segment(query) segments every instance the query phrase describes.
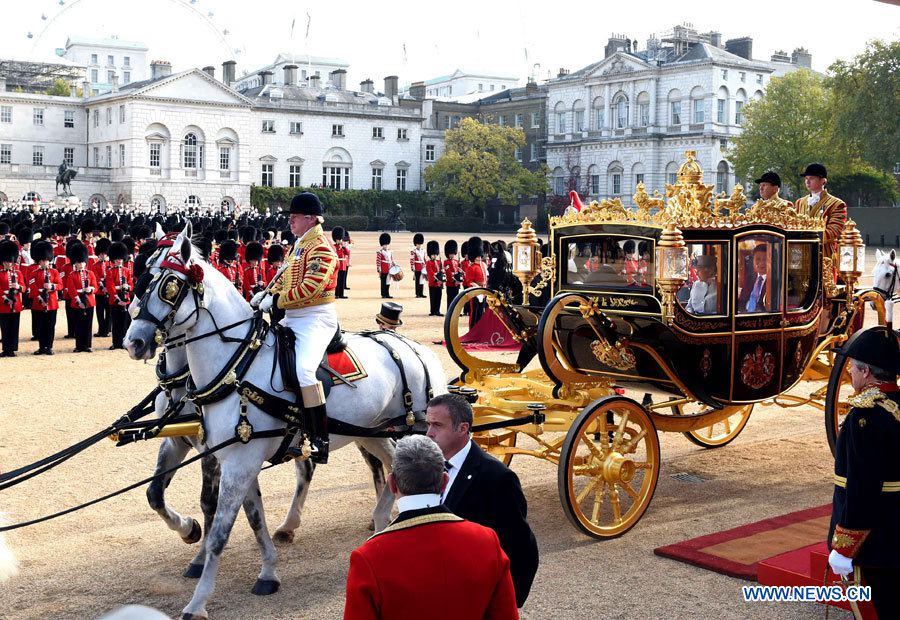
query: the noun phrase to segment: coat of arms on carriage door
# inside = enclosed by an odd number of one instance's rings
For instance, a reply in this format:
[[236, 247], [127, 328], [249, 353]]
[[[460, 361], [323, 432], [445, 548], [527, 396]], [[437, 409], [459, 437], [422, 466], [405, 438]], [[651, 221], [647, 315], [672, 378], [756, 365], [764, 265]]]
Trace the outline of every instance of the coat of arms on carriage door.
[[771, 380], [774, 374], [775, 364], [775, 359], [772, 353], [764, 351], [761, 345], [757, 345], [756, 349], [752, 352], [745, 355], [742, 361], [741, 368], [741, 379], [744, 384], [753, 389], [759, 389], [768, 384]]

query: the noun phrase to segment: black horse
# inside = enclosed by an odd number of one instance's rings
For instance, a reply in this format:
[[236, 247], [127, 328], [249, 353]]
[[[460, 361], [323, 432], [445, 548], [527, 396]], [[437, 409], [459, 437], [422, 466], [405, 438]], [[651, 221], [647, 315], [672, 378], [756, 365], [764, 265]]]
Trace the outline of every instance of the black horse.
[[56, 187], [57, 195], [59, 192], [59, 185], [63, 184], [63, 189], [66, 195], [71, 195], [70, 183], [77, 175], [77, 170], [71, 168], [67, 168], [56, 176]]

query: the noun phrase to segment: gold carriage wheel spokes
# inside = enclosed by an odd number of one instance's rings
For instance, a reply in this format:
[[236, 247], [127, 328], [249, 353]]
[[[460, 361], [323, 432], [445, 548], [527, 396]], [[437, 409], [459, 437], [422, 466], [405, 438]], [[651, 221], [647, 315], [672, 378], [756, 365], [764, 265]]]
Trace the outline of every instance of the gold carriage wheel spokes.
[[824, 418], [826, 429], [826, 436], [833, 455], [835, 453], [838, 434], [845, 418], [852, 407], [848, 400], [855, 392], [852, 386], [849, 371], [850, 358], [834, 356], [835, 361], [839, 361], [840, 367], [833, 367], [827, 386], [824, 411]]
[[[753, 404], [728, 407], [734, 410], [732, 414], [713, 424], [683, 433], [686, 438], [696, 445], [706, 448], [719, 448], [731, 443], [744, 429], [748, 422], [754, 406]], [[699, 403], [690, 403], [671, 407], [674, 415], [697, 415], [711, 409], [707, 406]], [[700, 411], [693, 411], [693, 407], [699, 407]]]

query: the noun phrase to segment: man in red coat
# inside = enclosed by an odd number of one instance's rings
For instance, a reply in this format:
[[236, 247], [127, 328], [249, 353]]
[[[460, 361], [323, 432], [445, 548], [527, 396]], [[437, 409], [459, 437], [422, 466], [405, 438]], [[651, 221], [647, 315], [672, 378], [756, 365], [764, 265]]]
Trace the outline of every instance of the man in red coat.
[[440, 493], [448, 481], [440, 448], [427, 437], [412, 435], [398, 441], [388, 484], [397, 498], [399, 515], [386, 529], [375, 535], [351, 554], [344, 615], [345, 620], [401, 620], [518, 619], [508, 559], [501, 548], [496, 534], [488, 528], [460, 519], [440, 504]]
[[133, 290], [133, 279], [132, 272], [123, 264], [129, 252], [123, 242], [117, 242], [110, 245], [109, 254], [111, 264], [106, 271], [105, 287], [108, 292], [109, 315], [112, 333], [112, 339], [111, 350], [124, 349], [124, 337], [130, 323], [130, 317], [127, 309], [132, 300]]
[[445, 283], [447, 290], [447, 311], [449, 312], [451, 304], [459, 292], [464, 276], [460, 263], [457, 257], [458, 245], [456, 240], [451, 239], [445, 242], [444, 251], [446, 258], [443, 263], [443, 267], [445, 276]]
[[428, 259], [425, 264], [429, 291], [430, 311], [429, 316], [435, 316], [439, 317], [444, 315], [440, 311], [441, 296], [445, 278], [439, 253], [439, 244], [436, 240], [432, 240], [427, 243], [427, 249]]
[[39, 241], [32, 245], [32, 256], [36, 263], [35, 268], [31, 272], [28, 285], [29, 296], [32, 300], [31, 309], [35, 335], [38, 339], [39, 347], [34, 355], [53, 355], [53, 349], [57, 312], [59, 305], [58, 295], [63, 288], [63, 284], [58, 271], [50, 266], [53, 259], [53, 248], [49, 241]]
[[26, 286], [23, 276], [17, 265], [19, 254], [19, 248], [16, 242], [9, 240], [2, 240], [0, 244], [0, 335], [2, 335], [2, 357], [15, 357], [18, 348], [20, 316], [23, 308], [22, 299], [22, 293]]
[[96, 301], [95, 295], [98, 287], [95, 274], [86, 268], [89, 256], [87, 247], [81, 241], [77, 241], [69, 247], [69, 255], [73, 268], [66, 278], [67, 299], [73, 312], [75, 347], [74, 352], [92, 352], [92, 326]]

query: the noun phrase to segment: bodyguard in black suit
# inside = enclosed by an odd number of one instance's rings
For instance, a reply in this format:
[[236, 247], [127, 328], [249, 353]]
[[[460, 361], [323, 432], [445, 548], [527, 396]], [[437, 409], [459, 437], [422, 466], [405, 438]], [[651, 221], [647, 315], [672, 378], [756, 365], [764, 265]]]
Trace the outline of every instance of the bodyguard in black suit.
[[502, 548], [510, 559], [510, 570], [515, 590], [517, 607], [523, 607], [538, 568], [539, 556], [536, 540], [527, 521], [527, 505], [517, 475], [495, 458], [482, 451], [470, 437], [473, 415], [471, 407], [465, 399], [450, 393], [435, 397], [429, 402], [426, 415], [428, 426], [427, 435], [440, 446], [445, 457], [450, 479], [444, 493], [443, 504], [455, 514], [465, 519], [493, 529], [497, 534]]

